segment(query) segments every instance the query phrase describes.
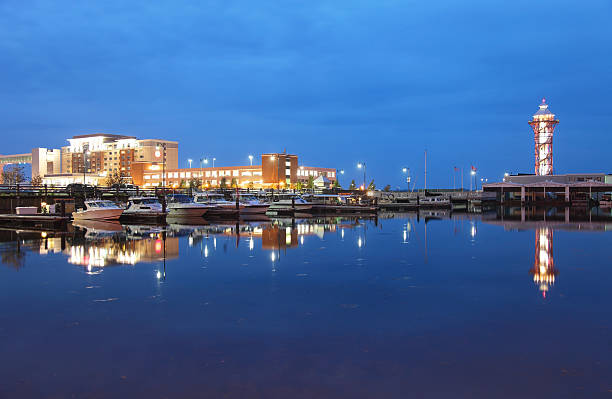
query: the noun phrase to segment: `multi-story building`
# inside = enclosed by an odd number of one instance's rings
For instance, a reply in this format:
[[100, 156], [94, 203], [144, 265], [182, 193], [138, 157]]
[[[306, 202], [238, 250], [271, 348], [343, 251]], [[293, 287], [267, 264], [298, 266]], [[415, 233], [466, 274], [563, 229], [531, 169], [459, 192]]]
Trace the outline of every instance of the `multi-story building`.
[[148, 163], [165, 162], [168, 168], [178, 168], [178, 142], [163, 140], [139, 140], [132, 136], [128, 136], [108, 134], [90, 134], [75, 136], [68, 140], [70, 144], [61, 149], [62, 174], [81, 173], [88, 173], [102, 175], [118, 172], [131, 177], [133, 165], [140, 162]]
[[146, 188], [164, 184], [169, 187], [178, 187], [189, 184], [194, 179], [205, 188], [212, 188], [224, 185], [229, 188], [234, 185], [244, 188], [288, 188], [293, 187], [299, 182], [305, 185], [310, 179], [314, 180], [321, 176], [332, 185], [336, 179], [336, 170], [332, 168], [326, 168], [298, 166], [298, 156], [281, 153], [262, 154], [262, 164], [249, 166], [190, 168], [178, 169], [165, 167], [159, 163], [151, 164], [142, 171], [142, 180], [134, 174], [134, 183], [141, 185]]

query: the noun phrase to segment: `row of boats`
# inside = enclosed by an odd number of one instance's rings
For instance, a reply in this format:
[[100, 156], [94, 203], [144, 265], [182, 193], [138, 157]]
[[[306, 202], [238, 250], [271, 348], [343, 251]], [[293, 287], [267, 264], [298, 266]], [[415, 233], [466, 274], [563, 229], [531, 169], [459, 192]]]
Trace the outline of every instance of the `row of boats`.
[[225, 217], [234, 217], [240, 215], [263, 215], [267, 213], [274, 215], [295, 212], [307, 212], [313, 207], [312, 203], [297, 195], [288, 195], [270, 203], [263, 201], [252, 195], [240, 195], [232, 200], [226, 200], [224, 195], [216, 193], [200, 193], [193, 197], [183, 194], [173, 194], [166, 197], [166, 211], [157, 197], [130, 197], [125, 207], [120, 206], [109, 200], [88, 200], [84, 202], [84, 208], [76, 210], [73, 214], [73, 220], [116, 220], [122, 217], [130, 217], [144, 219], [157, 219], [165, 217], [176, 218]]

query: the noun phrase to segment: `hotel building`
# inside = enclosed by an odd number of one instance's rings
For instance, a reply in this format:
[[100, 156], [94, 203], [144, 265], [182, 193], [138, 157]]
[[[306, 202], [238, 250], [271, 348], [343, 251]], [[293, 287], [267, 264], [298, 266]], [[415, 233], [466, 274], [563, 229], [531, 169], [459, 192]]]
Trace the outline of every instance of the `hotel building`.
[[132, 136], [109, 134], [96, 134], [78, 135], [68, 139], [69, 145], [61, 148], [61, 173], [45, 174], [42, 181], [46, 184], [65, 185], [76, 182], [97, 185], [105, 185], [105, 180], [108, 175], [117, 172], [129, 179], [136, 180], [142, 176], [142, 171], [157, 163], [164, 163], [169, 168], [178, 168], [178, 142], [158, 139], [146, 139], [140, 140]]

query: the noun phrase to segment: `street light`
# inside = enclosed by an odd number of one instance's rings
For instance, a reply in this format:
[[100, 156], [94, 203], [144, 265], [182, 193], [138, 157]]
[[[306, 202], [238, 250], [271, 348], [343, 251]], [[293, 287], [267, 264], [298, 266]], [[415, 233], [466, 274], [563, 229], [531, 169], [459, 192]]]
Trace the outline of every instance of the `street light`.
[[248, 155], [248, 157], [250, 161], [250, 164], [252, 167], [253, 163], [253, 155]]
[[472, 176], [475, 184], [476, 180], [475, 175], [476, 175], [476, 171], [472, 169], [470, 173], [471, 177], [470, 178], [470, 191], [472, 191], [473, 187], [472, 180]]
[[363, 183], [363, 188], [365, 191], [366, 187], [366, 163], [364, 162], [359, 162], [356, 167], [360, 169], [363, 168], [364, 172]]
[[192, 163], [193, 160], [191, 158], [187, 160], [189, 164], [189, 168], [191, 169]]
[[216, 159], [216, 158], [213, 157], [212, 160], [212, 166], [214, 169], [214, 163]]
[[410, 173], [410, 169], [406, 167], [403, 167], [402, 170], [403, 173], [406, 174], [407, 174], [406, 180], [407, 184], [407, 188], [409, 192], [410, 190], [410, 184], [411, 180]]

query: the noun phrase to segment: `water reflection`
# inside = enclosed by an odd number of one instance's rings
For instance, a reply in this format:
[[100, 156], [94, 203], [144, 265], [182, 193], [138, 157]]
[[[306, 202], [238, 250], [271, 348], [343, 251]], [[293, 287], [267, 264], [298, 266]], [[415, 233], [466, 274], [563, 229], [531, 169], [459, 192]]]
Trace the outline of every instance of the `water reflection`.
[[538, 228], [535, 232], [535, 254], [534, 265], [530, 272], [533, 276], [533, 280], [538, 286], [544, 298], [545, 298], [550, 286], [554, 284], [555, 278], [558, 273], [554, 266], [553, 253], [553, 232], [552, 228]]

